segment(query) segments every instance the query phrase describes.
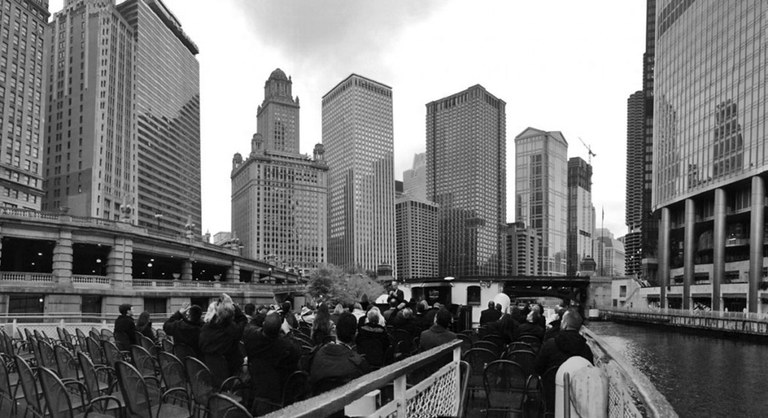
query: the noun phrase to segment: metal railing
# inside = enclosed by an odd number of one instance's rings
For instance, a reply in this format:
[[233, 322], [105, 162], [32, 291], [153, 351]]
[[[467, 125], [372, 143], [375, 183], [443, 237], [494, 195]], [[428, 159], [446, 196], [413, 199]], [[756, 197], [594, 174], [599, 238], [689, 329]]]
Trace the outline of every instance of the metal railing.
[[[418, 416], [428, 417], [447, 416], [457, 416], [461, 406], [460, 385], [460, 341], [456, 340], [395, 363], [356, 379], [343, 386], [301, 402], [294, 404], [268, 415], [267, 418], [290, 417], [310, 417], [327, 416], [342, 409], [372, 391], [394, 384], [394, 398], [374, 412], [371, 416], [401, 417]], [[421, 369], [452, 353], [453, 359], [428, 377], [410, 388], [406, 388], [406, 376], [410, 373]]]
[[725, 319], [734, 319], [764, 322], [768, 322], [768, 313], [740, 312], [732, 311], [690, 310], [665, 308], [644, 308], [612, 307], [610, 308], [601, 308], [600, 311], [609, 313], [614, 312], [633, 314], [659, 314], [672, 316], [704, 318]]
[[630, 364], [617, 352], [611, 348], [589, 329], [584, 327], [582, 331], [593, 353], [595, 366], [599, 367], [607, 377], [608, 383], [608, 417], [677, 417], [677, 414], [667, 400], [655, 387], [645, 375]]

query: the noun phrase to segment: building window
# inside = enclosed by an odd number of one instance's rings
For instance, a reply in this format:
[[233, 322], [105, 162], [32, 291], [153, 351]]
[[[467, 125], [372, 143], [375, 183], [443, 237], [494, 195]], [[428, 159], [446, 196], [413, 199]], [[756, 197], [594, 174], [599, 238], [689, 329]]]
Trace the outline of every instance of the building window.
[[98, 321], [102, 314], [102, 297], [97, 295], [83, 295], [81, 301], [81, 311], [84, 317], [83, 320], [85, 322], [94, 321]]
[[152, 314], [163, 314], [167, 313], [167, 298], [144, 298], [144, 310]]
[[[42, 315], [44, 311], [44, 296], [41, 294], [24, 294], [22, 295], [10, 295], [8, 305], [8, 314], [12, 316], [20, 314], [35, 314]], [[39, 318], [32, 317], [28, 318], [21, 317], [17, 318], [19, 322], [39, 322]]]
[[472, 305], [479, 306], [481, 303], [481, 290], [480, 286], [469, 286], [467, 289], [467, 305]]

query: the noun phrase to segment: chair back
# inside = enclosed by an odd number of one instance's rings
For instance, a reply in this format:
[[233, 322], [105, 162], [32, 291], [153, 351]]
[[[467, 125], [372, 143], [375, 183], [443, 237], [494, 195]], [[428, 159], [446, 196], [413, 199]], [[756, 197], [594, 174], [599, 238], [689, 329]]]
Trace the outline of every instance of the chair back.
[[514, 341], [507, 346], [507, 348], [506, 352], [508, 353], [514, 351], [522, 350], [529, 351], [535, 354], [537, 352], [535, 348], [528, 343], [523, 342], [519, 341]]
[[532, 346], [536, 352], [539, 348], [541, 346], [542, 342], [539, 338], [533, 335], [523, 335], [516, 339], [516, 341], [518, 341], [523, 342], [528, 344]]
[[75, 332], [76, 334], [77, 342], [80, 350], [87, 353], [88, 352], [87, 341], [87, 337], [83, 331], [79, 328], [76, 328]]
[[479, 340], [472, 344], [472, 348], [480, 348], [488, 350], [496, 354], [497, 360], [502, 352], [502, 348], [495, 343], [490, 341], [484, 340]]
[[168, 352], [163, 351], [159, 353], [158, 358], [159, 361], [161, 374], [167, 390], [174, 388], [181, 388], [186, 391], [188, 386], [183, 363], [175, 356]]
[[19, 375], [19, 383], [21, 386], [29, 408], [39, 416], [42, 416], [41, 406], [39, 400], [39, 395], [35, 375], [27, 362], [19, 356], [14, 357], [16, 367]]
[[57, 344], [54, 348], [54, 352], [55, 356], [58, 373], [61, 379], [68, 379], [79, 380], [80, 372], [77, 361], [71, 351], [67, 348]]
[[554, 366], [549, 368], [541, 375], [540, 379], [543, 392], [543, 396], [545, 408], [545, 416], [554, 416], [555, 407], [556, 383], [556, 376], [559, 366]]
[[506, 346], [507, 342], [506, 338], [498, 334], [493, 333], [485, 335], [482, 339], [483, 340], [492, 342], [502, 349]]
[[210, 412], [209, 415], [210, 418], [254, 418], [245, 407], [228, 396], [221, 394], [214, 394], [209, 398], [208, 407]]
[[96, 368], [90, 358], [83, 351], [78, 351], [77, 354], [82, 372], [83, 380], [89, 399], [95, 398], [101, 395], [100, 384]]
[[73, 418], [73, 413], [72, 402], [69, 396], [69, 392], [60, 378], [51, 370], [45, 367], [38, 367], [38, 374], [46, 406], [46, 410], [51, 418]]
[[115, 368], [118, 384], [124, 400], [126, 408], [130, 416], [136, 416], [151, 417], [151, 403], [147, 386], [140, 372], [130, 364], [119, 359], [115, 364]]
[[46, 367], [50, 369], [57, 370], [57, 361], [55, 355], [54, 349], [50, 343], [43, 339], [38, 339], [37, 342], [38, 349], [37, 354], [38, 352], [39, 357], [37, 358], [38, 366]]
[[215, 392], [212, 373], [204, 363], [196, 358], [191, 356], [184, 359], [184, 364], [187, 377], [194, 400], [199, 406], [207, 407], [210, 396]]
[[471, 390], [480, 390], [483, 386], [483, 371], [486, 365], [498, 359], [497, 354], [489, 350], [482, 348], [472, 348], [463, 354], [462, 359], [469, 364], [470, 368], [469, 386]]
[[109, 341], [114, 342], [114, 336], [113, 331], [110, 330], [106, 328], [102, 328], [100, 332], [100, 336], [102, 341]]
[[150, 376], [156, 376], [156, 372], [155, 361], [151, 354], [147, 350], [140, 346], [132, 344], [130, 348], [134, 367], [140, 372], [143, 377]]
[[109, 341], [102, 341], [102, 347], [106, 363], [109, 367], [114, 367], [114, 363], [119, 360], [124, 360], [123, 355], [114, 343]]
[[98, 341], [102, 340], [101, 339], [101, 334], [100, 330], [99, 330], [94, 327], [93, 326], [89, 332], [89, 337], [96, 339]]
[[488, 364], [485, 368], [483, 375], [484, 386], [486, 394], [486, 399], [489, 410], [501, 410], [507, 412], [517, 412], [522, 413], [525, 399], [527, 378], [525, 371], [515, 362], [507, 360], [497, 360]]
[[535, 373], [536, 354], [533, 353], [527, 350], [516, 350], [509, 352], [505, 353], [504, 359], [508, 360], [513, 361], [522, 367], [527, 377]]
[[461, 350], [462, 354], [472, 348], [472, 343], [473, 345], [472, 339], [470, 336], [462, 333], [460, 333], [456, 335], [458, 339], [461, 340]]
[[0, 353], [4, 353], [9, 357], [15, 356], [15, 350], [13, 345], [12, 338], [3, 330], [5, 329], [0, 328]]
[[0, 396], [1, 396], [11, 401], [14, 397], [14, 392], [10, 383], [10, 379], [7, 366], [5, 361], [0, 361]]
[[153, 341], [149, 338], [142, 334], [137, 334], [137, 342], [147, 351], [153, 356], [156, 357], [159, 350]]
[[168, 353], [173, 353], [174, 351], [174, 343], [168, 338], [164, 338], [162, 341], [162, 346], [164, 351]]
[[309, 381], [309, 375], [307, 372], [299, 370], [292, 373], [286, 379], [283, 387], [282, 402], [283, 407], [299, 401], [307, 399], [311, 394], [312, 390]]
[[61, 327], [57, 327], [56, 329], [58, 337], [60, 343], [65, 344], [66, 338], [63, 331], [65, 329]]
[[86, 339], [88, 350], [87, 350], [89, 354], [91, 359], [95, 365], [102, 365], [107, 364], [101, 345], [100, 339], [91, 336]]

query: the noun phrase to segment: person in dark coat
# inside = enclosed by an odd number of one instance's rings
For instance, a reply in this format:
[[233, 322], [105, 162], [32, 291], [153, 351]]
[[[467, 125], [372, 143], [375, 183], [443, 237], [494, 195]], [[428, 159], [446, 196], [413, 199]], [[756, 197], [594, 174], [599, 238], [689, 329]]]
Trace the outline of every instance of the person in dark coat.
[[120, 315], [116, 319], [113, 334], [118, 349], [125, 351], [130, 350], [130, 346], [137, 343], [135, 334], [136, 330], [136, 326], [133, 318], [132, 305], [128, 304], [123, 304], [119, 306]]
[[479, 322], [480, 326], [497, 321], [501, 316], [501, 312], [498, 310], [496, 310], [496, 305], [492, 299], [488, 304], [488, 309], [481, 311]]
[[437, 311], [435, 316], [434, 323], [429, 329], [421, 333], [419, 344], [421, 351], [425, 351], [457, 339], [456, 334], [448, 330], [450, 326], [452, 315], [447, 309], [442, 308]]
[[541, 376], [547, 370], [552, 367], [558, 367], [572, 356], [579, 356], [583, 357], [594, 364], [593, 354], [586, 342], [586, 340], [579, 332], [583, 321], [581, 315], [575, 310], [568, 310], [563, 316], [561, 324], [561, 329], [557, 336], [544, 342], [537, 356], [535, 367], [536, 372]]
[[231, 298], [224, 293], [220, 299], [209, 307], [209, 311], [206, 315], [206, 321], [201, 330], [199, 338], [199, 345], [204, 361], [214, 375], [214, 384], [219, 385], [228, 377], [239, 375], [244, 361], [239, 346], [247, 319], [240, 309], [235, 306]]
[[194, 351], [197, 358], [202, 358], [199, 346], [199, 336], [203, 325], [202, 318], [202, 308], [197, 305], [190, 306], [186, 302], [182, 308], [177, 311], [164, 323], [163, 328], [167, 335], [173, 337], [175, 345], [186, 345]]
[[390, 339], [384, 326], [380, 325], [380, 321], [378, 309], [376, 310], [371, 309], [367, 314], [365, 324], [359, 327], [356, 339], [356, 349], [359, 354], [364, 355], [368, 364], [374, 367], [382, 367], [391, 359], [387, 358], [387, 351], [390, 345]]
[[345, 312], [338, 318], [337, 333], [337, 342], [325, 344], [314, 355], [310, 365], [310, 381], [317, 394], [341, 385], [349, 381], [361, 376], [369, 371], [369, 366], [365, 359], [352, 348], [357, 328], [357, 321], [351, 313]]
[[540, 342], [543, 339], [545, 330], [539, 324], [540, 315], [538, 314], [537, 310], [533, 309], [529, 312], [525, 322], [519, 325], [518, 330], [518, 336], [526, 335], [530, 335], [534, 336], [539, 339]]
[[515, 318], [520, 318], [520, 310], [517, 306], [512, 308], [512, 313], [503, 313], [499, 319], [495, 322], [489, 323], [487, 326], [487, 333], [499, 335], [503, 337], [507, 343], [509, 343], [517, 339], [519, 335], [519, 322]]
[[561, 320], [563, 315], [566, 310], [566, 306], [562, 303], [556, 306], [555, 311], [558, 317], [554, 320], [549, 323], [549, 328], [546, 329], [543, 341], [549, 340], [547, 339], [553, 338], [559, 333], [561, 324]]
[[416, 319], [411, 308], [406, 307], [397, 314], [393, 323], [394, 330], [400, 329], [406, 331], [410, 336], [411, 341], [415, 337], [419, 336], [421, 332], [416, 322]]
[[286, 380], [290, 374], [297, 370], [301, 353], [299, 348], [290, 338], [280, 335], [281, 327], [283, 323], [283, 317], [277, 312], [268, 314], [261, 329], [254, 326], [246, 327], [243, 337], [253, 392], [253, 396], [267, 399], [277, 404], [282, 403], [282, 389]]
[[153, 328], [149, 311], [143, 311], [140, 316], [136, 324], [136, 331], [140, 333], [154, 342], [156, 342], [156, 337]]

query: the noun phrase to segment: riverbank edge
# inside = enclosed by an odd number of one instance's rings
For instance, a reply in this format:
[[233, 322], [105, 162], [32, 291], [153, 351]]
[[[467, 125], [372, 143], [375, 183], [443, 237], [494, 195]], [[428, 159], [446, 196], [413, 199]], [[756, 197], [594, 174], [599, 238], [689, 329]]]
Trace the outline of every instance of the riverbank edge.
[[[717, 319], [715, 323], [730, 322], [749, 322], [753, 325], [759, 325], [760, 331], [746, 331], [734, 328], [714, 327], [713, 326], [682, 322], [674, 319], [686, 319], [683, 317], [671, 316], [666, 318], [662, 318], [657, 316], [639, 315], [628, 315], [622, 312], [617, 312], [601, 311], [601, 316], [602, 320], [619, 323], [632, 324], [641, 324], [661, 329], [673, 330], [690, 334], [708, 336], [725, 339], [731, 339], [754, 342], [768, 343], [768, 324], [761, 323], [757, 324], [752, 321], [721, 319]], [[766, 328], [767, 332], [759, 332]], [[700, 320], [706, 319], [704, 318], [693, 318]]]

